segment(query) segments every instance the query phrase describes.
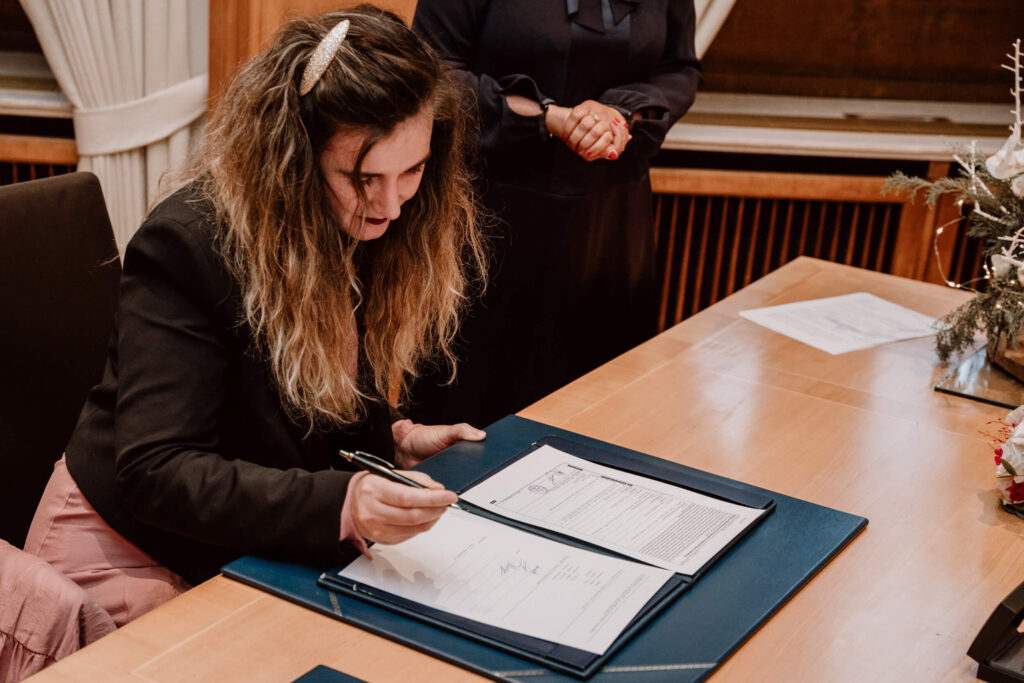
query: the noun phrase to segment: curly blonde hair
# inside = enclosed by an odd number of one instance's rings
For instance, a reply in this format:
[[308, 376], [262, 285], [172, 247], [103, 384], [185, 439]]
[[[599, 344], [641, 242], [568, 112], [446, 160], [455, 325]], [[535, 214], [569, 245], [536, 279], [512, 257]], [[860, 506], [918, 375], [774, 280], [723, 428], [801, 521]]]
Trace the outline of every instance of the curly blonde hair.
[[[202, 196], [214, 209], [224, 261], [242, 289], [245, 318], [270, 366], [283, 403], [294, 419], [312, 428], [318, 424], [348, 425], [364, 417], [366, 400], [404, 399], [420, 364], [437, 356], [455, 366], [451, 343], [469, 296], [484, 284], [486, 256], [465, 155], [471, 107], [438, 56], [392, 13], [366, 6], [288, 22], [276, 34], [271, 46], [242, 67], [214, 111], [194, 172]], [[434, 115], [429, 157], [419, 189], [381, 238], [363, 243], [346, 235], [333, 212], [317, 161], [327, 142], [340, 129], [366, 133], [353, 176], [373, 146], [430, 101]], [[329, 68], [307, 95], [297, 92], [304, 67], [321, 39], [343, 18], [352, 23]], [[359, 328], [363, 358], [356, 371], [353, 338]]]

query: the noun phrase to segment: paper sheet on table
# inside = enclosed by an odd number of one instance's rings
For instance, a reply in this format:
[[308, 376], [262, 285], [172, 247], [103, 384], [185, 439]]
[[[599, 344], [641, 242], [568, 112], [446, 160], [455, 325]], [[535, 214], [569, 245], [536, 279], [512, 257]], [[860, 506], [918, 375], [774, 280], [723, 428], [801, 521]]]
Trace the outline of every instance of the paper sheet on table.
[[765, 511], [734, 504], [649, 478], [596, 464], [546, 445], [521, 458], [479, 484], [461, 494], [462, 499], [497, 514], [558, 532], [675, 572], [693, 575]]
[[641, 609], [672, 575], [668, 571], [566, 545], [456, 509], [449, 509], [432, 529], [394, 546], [376, 544], [369, 549], [374, 559], [360, 557], [338, 573], [343, 577], [425, 605], [491, 625], [602, 655]]
[[764, 308], [741, 311], [741, 316], [758, 324], [834, 355], [896, 341], [934, 335], [935, 319], [864, 292], [799, 302]]

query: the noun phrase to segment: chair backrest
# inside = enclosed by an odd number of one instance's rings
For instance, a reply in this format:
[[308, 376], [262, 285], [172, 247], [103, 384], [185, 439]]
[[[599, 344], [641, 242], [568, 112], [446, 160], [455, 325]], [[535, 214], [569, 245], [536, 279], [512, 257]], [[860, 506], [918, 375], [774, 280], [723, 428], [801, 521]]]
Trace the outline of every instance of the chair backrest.
[[0, 187], [0, 537], [20, 547], [54, 463], [60, 458], [90, 388], [101, 379], [117, 298], [120, 264], [109, 218], [97, 177], [81, 172]]

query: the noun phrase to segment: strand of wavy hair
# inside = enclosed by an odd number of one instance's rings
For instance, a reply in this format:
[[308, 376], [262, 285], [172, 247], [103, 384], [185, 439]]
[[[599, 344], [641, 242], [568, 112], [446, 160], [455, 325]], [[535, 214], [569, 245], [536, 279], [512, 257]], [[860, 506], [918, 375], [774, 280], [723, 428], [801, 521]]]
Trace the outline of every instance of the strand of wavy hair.
[[[322, 422], [353, 423], [362, 417], [364, 394], [359, 388], [355, 367], [354, 295], [360, 290], [353, 265], [354, 244], [345, 239], [328, 212], [321, 182], [304, 174], [318, 176], [311, 148], [301, 143], [302, 125], [297, 116], [297, 106], [287, 100], [298, 96], [288, 80], [274, 76], [282, 69], [292, 70], [302, 60], [291, 52], [302, 48], [296, 45], [258, 55], [238, 75], [214, 114], [206, 139], [204, 193], [215, 209], [222, 254], [242, 293], [244, 322], [253, 332], [259, 352], [266, 357], [287, 412], [310, 427]], [[268, 168], [266, 159], [277, 159], [277, 164]], [[246, 126], [237, 125], [239, 120], [252, 123]]]

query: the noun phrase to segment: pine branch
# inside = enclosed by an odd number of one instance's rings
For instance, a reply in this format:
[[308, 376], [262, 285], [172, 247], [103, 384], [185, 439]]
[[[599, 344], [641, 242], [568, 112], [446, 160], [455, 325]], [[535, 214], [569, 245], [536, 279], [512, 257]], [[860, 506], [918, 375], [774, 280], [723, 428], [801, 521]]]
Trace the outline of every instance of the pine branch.
[[995, 302], [989, 293], [979, 293], [975, 297], [961, 305], [939, 320], [940, 328], [936, 336], [936, 351], [941, 361], [946, 361], [956, 355], [975, 347], [975, 332], [987, 332], [988, 321]]
[[947, 194], [951, 194], [959, 200], [965, 200], [970, 199], [966, 178], [941, 178], [933, 181], [921, 178], [908, 176], [897, 170], [885, 180], [881, 191], [883, 195], [901, 191], [909, 193], [909, 199], [914, 200], [919, 193], [924, 192], [925, 202], [928, 206], [934, 206], [940, 197]]

